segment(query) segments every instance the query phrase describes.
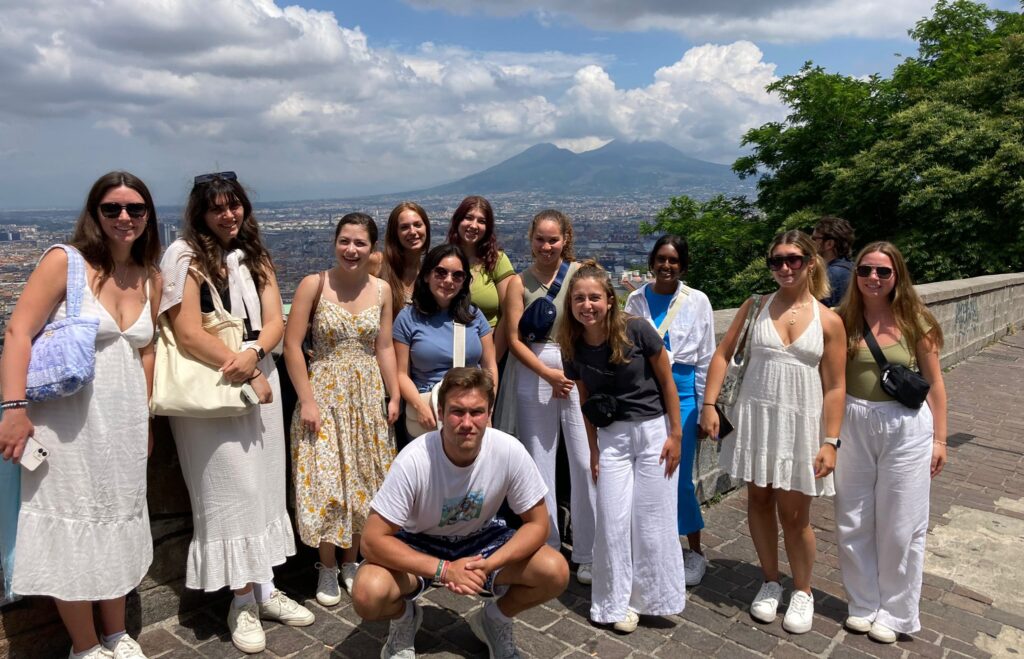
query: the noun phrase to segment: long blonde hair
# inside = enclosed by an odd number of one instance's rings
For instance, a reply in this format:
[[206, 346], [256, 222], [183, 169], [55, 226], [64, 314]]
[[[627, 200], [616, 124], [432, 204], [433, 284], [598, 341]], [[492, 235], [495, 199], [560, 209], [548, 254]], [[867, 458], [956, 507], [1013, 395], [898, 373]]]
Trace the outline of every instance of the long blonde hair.
[[609, 274], [594, 260], [590, 259], [582, 262], [567, 284], [567, 293], [564, 299], [563, 314], [557, 338], [564, 359], [571, 361], [574, 357], [576, 343], [583, 335], [583, 326], [574, 316], [572, 310], [572, 298], [574, 286], [583, 279], [591, 279], [602, 285], [608, 301], [608, 310], [604, 322], [604, 326], [610, 351], [610, 363], [617, 364], [629, 363], [628, 352], [633, 345], [626, 333], [626, 322], [627, 316], [619, 307]]
[[814, 298], [820, 300], [826, 297], [830, 291], [830, 285], [827, 274], [827, 266], [823, 259], [818, 252], [814, 241], [804, 232], [797, 230], [790, 230], [775, 236], [768, 248], [766, 257], [771, 257], [774, 249], [781, 245], [793, 245], [799, 248], [803, 254], [810, 262], [805, 265], [810, 271], [808, 275], [808, 290]]
[[[859, 265], [867, 254], [878, 252], [887, 256], [892, 262], [896, 282], [889, 296], [890, 306], [897, 324], [911, 354], [915, 354], [916, 347], [921, 338], [928, 337], [934, 342], [936, 349], [941, 350], [944, 340], [941, 326], [917, 294], [902, 254], [895, 245], [887, 241], [876, 241], [865, 246], [857, 255], [855, 264]], [[855, 280], [850, 286], [837, 311], [845, 325], [848, 342], [848, 354], [851, 358], [856, 353], [863, 338], [864, 310], [863, 296]]]

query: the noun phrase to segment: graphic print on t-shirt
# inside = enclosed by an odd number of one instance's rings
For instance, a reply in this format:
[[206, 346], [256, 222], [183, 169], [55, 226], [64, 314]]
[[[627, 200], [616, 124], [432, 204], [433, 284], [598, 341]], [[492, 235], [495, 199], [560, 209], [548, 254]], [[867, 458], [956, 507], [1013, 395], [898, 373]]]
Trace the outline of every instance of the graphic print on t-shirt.
[[474, 490], [463, 496], [444, 500], [442, 508], [439, 526], [443, 527], [479, 518], [481, 516], [485, 495], [484, 490]]

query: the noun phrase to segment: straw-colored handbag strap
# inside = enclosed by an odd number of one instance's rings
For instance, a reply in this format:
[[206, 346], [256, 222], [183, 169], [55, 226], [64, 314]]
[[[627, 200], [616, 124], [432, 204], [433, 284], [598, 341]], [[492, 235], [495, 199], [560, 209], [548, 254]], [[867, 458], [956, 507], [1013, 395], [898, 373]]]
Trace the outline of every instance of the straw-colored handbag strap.
[[455, 322], [453, 330], [453, 367], [465, 367], [465, 332], [466, 328], [465, 324]]
[[689, 294], [690, 289], [684, 284], [680, 284], [681, 288], [673, 298], [664, 318], [658, 328], [659, 335], [663, 338], [670, 328], [684, 301]]
[[752, 303], [745, 320], [740, 344], [735, 351], [739, 358], [737, 362], [742, 364], [745, 359], [745, 352], [746, 348], [751, 326], [754, 320], [759, 313], [766, 296], [755, 294], [752, 297]]

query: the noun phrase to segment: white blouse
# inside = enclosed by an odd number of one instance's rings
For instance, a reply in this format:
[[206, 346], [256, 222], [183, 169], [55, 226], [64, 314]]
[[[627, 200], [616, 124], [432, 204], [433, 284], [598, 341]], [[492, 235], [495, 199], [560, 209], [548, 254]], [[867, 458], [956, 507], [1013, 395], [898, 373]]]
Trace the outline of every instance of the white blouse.
[[[695, 366], [695, 386], [698, 398], [698, 407], [702, 404], [709, 365], [716, 348], [714, 328], [713, 309], [707, 296], [701, 291], [687, 287], [688, 293], [669, 329], [669, 337], [671, 349], [671, 362]], [[624, 309], [626, 313], [646, 318], [656, 329], [645, 294], [645, 288], [651, 284], [646, 284], [628, 295]], [[675, 294], [680, 296], [683, 286], [681, 281]]]

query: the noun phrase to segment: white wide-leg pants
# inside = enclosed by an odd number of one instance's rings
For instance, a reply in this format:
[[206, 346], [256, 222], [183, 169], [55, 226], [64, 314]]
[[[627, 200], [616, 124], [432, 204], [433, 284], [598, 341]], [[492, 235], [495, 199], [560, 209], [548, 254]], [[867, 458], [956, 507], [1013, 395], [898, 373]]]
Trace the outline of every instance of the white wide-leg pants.
[[849, 599], [848, 614], [876, 621], [897, 632], [912, 633], [919, 630], [919, 603], [924, 564], [925, 542], [929, 518], [930, 466], [932, 451], [933, 419], [927, 404], [916, 411], [895, 401], [871, 402], [847, 396], [835, 477], [835, 505], [839, 560], [843, 583]]
[[[574, 387], [568, 399], [554, 399], [550, 384], [524, 365], [516, 361], [517, 425], [518, 437], [533, 458], [548, 488], [545, 500], [548, 509], [550, 525], [547, 544], [557, 550], [561, 549], [557, 514], [556, 491], [556, 459], [560, 427], [564, 436], [569, 465], [571, 493], [570, 509], [573, 543], [572, 561], [576, 563], [592, 563], [595, 528], [595, 487], [590, 476], [589, 445], [580, 406], [579, 391]], [[529, 346], [546, 366], [563, 370], [561, 349], [554, 343], [534, 343]]]
[[685, 580], [683, 560], [676, 524], [679, 469], [666, 479], [664, 465], [658, 462], [668, 434], [667, 416], [643, 421], [619, 421], [597, 431], [600, 456], [597, 489], [597, 532], [594, 549], [591, 619], [599, 623], [612, 623], [625, 619], [629, 607], [644, 615], [668, 615], [680, 613], [685, 608]]

